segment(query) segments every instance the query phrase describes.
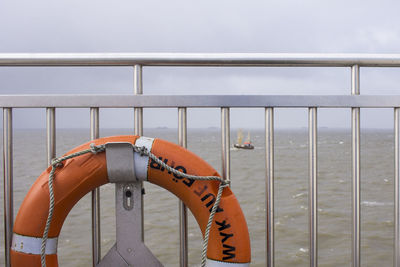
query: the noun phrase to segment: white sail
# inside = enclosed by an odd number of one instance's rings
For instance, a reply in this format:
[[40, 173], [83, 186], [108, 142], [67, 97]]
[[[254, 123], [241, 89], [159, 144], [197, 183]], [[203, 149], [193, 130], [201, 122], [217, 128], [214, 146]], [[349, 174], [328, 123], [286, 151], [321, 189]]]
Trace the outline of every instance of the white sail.
[[243, 140], [243, 134], [241, 129], [240, 128], [237, 134], [237, 144], [242, 144]]
[[247, 143], [251, 143], [250, 134], [250, 133], [249, 131], [245, 142]]

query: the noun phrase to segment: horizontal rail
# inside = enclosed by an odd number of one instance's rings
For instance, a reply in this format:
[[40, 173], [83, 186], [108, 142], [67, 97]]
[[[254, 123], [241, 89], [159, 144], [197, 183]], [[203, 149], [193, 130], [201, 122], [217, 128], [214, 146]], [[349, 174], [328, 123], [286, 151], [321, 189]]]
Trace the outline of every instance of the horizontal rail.
[[126, 108], [137, 107], [160, 108], [174, 108], [182, 106], [189, 107], [250, 107], [286, 107], [299, 108], [303, 107], [336, 108], [356, 107], [365, 108], [392, 108], [400, 106], [400, 95], [323, 95], [319, 96], [315, 95], [0, 95], [0, 107], [13, 108], [45, 108], [49, 107], [66, 108], [89, 108], [94, 106], [101, 108]]
[[132, 66], [136, 65], [151, 66], [307, 66], [340, 67], [357, 65], [361, 67], [400, 67], [400, 54], [318, 54], [260, 53], [0, 53], [0, 66]]

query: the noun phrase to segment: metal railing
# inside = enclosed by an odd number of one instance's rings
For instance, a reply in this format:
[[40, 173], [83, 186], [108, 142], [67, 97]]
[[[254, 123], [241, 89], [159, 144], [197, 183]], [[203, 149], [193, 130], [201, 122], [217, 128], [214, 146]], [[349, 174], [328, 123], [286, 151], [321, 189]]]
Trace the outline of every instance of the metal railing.
[[[400, 95], [367, 95], [360, 95], [360, 67], [400, 67], [400, 54], [388, 55], [353, 54], [171, 54], [138, 53], [140, 54], [0, 54], [0, 66], [131, 66], [134, 71], [133, 95], [0, 95], [0, 105], [3, 109], [3, 145], [4, 187], [4, 226], [6, 266], [10, 266], [10, 249], [13, 220], [13, 190], [12, 111], [16, 108], [47, 108], [47, 154], [48, 162], [55, 157], [55, 113], [57, 108], [90, 108], [90, 130], [92, 139], [99, 137], [99, 108], [134, 108], [134, 133], [141, 136], [143, 132], [143, 108], [166, 107], [178, 109], [178, 143], [185, 148], [187, 144], [187, 108], [202, 107], [213, 107], [221, 109], [221, 136], [222, 174], [225, 179], [230, 179], [230, 107], [265, 107], [266, 193], [266, 266], [274, 266], [274, 108], [287, 107], [308, 107], [309, 115], [309, 243], [310, 266], [318, 266], [317, 233], [318, 233], [317, 206], [318, 193], [317, 186], [317, 116], [318, 108], [351, 108], [352, 126], [352, 256], [353, 266], [360, 266], [360, 108], [394, 108], [395, 150], [395, 225], [394, 266], [400, 266], [400, 201], [399, 197], [400, 161]], [[351, 95], [284, 95], [210, 95], [143, 95], [142, 74], [142, 66], [249, 66], [253, 67], [278, 66], [305, 67], [309, 66], [330, 67], [349, 67], [351, 72]], [[99, 191], [92, 191], [92, 212], [93, 266], [100, 260], [100, 242]], [[180, 202], [180, 266], [188, 266], [187, 239], [187, 211], [185, 206]]]

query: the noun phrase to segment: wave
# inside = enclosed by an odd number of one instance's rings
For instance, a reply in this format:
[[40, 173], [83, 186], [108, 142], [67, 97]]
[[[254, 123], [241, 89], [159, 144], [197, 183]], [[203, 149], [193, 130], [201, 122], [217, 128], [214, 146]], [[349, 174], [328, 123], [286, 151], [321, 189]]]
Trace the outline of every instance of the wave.
[[292, 196], [293, 199], [295, 199], [299, 197], [301, 197], [307, 194], [303, 192], [302, 193], [298, 193], [298, 194]]
[[367, 207], [371, 207], [384, 206], [391, 206], [394, 204], [389, 202], [385, 202], [369, 201], [362, 201], [361, 204]]

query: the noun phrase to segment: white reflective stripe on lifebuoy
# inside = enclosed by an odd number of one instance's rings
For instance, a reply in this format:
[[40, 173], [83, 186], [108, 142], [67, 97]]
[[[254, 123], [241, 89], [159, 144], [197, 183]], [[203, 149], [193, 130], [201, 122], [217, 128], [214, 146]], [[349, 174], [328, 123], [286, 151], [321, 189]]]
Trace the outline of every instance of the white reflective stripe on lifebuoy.
[[236, 263], [226, 262], [216, 261], [209, 259], [207, 259], [206, 264], [207, 267], [249, 267], [250, 265], [250, 263]]
[[[27, 254], [35, 254], [40, 255], [41, 253], [41, 246], [42, 238], [26, 236], [21, 235], [14, 233], [13, 234], [11, 249], [15, 251], [20, 252]], [[48, 238], [46, 244], [46, 249], [45, 251], [47, 255], [53, 254], [57, 254], [57, 251], [58, 237], [54, 238]]]
[[[147, 174], [149, 161], [149, 157], [144, 155], [142, 156], [138, 153], [134, 153], [135, 174], [138, 180], [147, 180]], [[154, 138], [142, 137], [140, 137], [136, 140], [135, 145], [139, 147], [146, 147], [148, 151], [151, 151]]]

